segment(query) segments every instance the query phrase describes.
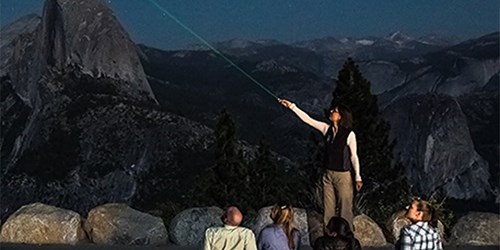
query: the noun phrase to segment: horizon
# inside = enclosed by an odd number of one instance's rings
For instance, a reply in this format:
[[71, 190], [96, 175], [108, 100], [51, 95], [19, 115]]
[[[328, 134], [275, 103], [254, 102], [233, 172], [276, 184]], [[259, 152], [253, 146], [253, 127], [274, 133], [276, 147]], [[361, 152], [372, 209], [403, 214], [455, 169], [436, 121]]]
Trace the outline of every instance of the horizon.
[[[252, 41], [273, 40], [286, 44], [292, 44], [297, 42], [329, 38], [341, 39], [346, 38], [356, 39], [370, 37], [385, 38], [396, 32], [400, 32], [415, 39], [432, 35], [456, 42], [462, 42], [499, 31], [499, 1], [484, 0], [479, 7], [467, 1], [447, 1], [436, 3], [425, 1], [416, 4], [410, 1], [401, 1], [397, 3], [386, 1], [377, 4], [367, 1], [353, 3], [349, 1], [305, 3], [298, 1], [286, 1], [247, 3], [229, 3], [224, 0], [215, 0], [211, 6], [197, 0], [181, 4], [180, 0], [169, 1], [157, 0], [158, 4], [170, 12], [198, 34], [210, 43], [214, 43], [235, 40]], [[200, 44], [199, 41], [148, 1], [117, 1], [107, 0], [104, 1], [130, 36], [134, 43], [165, 50], [184, 49]], [[43, 0], [26, 0], [21, 2], [13, 0], [3, 0], [0, 6], [2, 28], [20, 18], [33, 13], [40, 16], [43, 8]]]

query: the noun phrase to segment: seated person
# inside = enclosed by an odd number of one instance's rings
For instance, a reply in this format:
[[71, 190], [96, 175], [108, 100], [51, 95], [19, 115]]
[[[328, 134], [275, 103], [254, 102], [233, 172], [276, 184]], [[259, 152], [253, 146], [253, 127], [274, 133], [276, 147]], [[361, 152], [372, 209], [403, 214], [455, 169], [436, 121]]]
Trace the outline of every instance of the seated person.
[[250, 229], [239, 226], [243, 219], [243, 215], [237, 207], [231, 205], [222, 216], [221, 219], [224, 225], [223, 227], [211, 227], [207, 229], [205, 233], [204, 246], [204, 250], [257, 250], [256, 246], [255, 235]]
[[406, 216], [412, 223], [412, 224], [402, 229], [399, 240], [396, 244], [396, 249], [421, 250], [442, 250], [442, 243], [437, 227], [437, 223], [438, 219], [436, 215], [436, 211], [430, 203], [424, 200], [418, 198], [413, 200], [407, 208]]
[[293, 227], [293, 222], [294, 216], [292, 207], [288, 205], [280, 206], [282, 205], [274, 205], [271, 210], [270, 216], [274, 223], [270, 225], [263, 229], [260, 233], [258, 241], [258, 246], [259, 250], [297, 250], [300, 244], [300, 240], [299, 231]]
[[329, 221], [325, 228], [326, 229], [325, 236], [318, 238], [315, 242], [313, 250], [362, 250], [359, 241], [355, 238], [353, 233], [350, 228], [349, 223], [344, 219], [340, 217], [332, 217]]

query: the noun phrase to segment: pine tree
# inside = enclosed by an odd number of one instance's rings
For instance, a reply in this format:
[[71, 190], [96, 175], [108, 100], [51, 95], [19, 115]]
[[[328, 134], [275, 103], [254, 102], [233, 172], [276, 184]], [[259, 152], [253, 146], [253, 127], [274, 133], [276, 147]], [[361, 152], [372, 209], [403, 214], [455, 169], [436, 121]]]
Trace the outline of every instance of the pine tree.
[[258, 150], [254, 160], [250, 164], [249, 178], [251, 183], [250, 192], [253, 198], [252, 207], [256, 210], [262, 207], [271, 205], [276, 202], [276, 198], [278, 195], [281, 185], [277, 166], [276, 165], [272, 158], [269, 146], [264, 140], [260, 140]]
[[257, 212], [262, 207], [271, 205], [277, 202], [284, 202], [290, 204], [295, 204], [298, 198], [297, 187], [294, 182], [296, 180], [295, 173], [288, 173], [278, 167], [271, 152], [269, 144], [265, 140], [261, 140], [255, 158], [250, 165], [249, 177], [251, 185], [250, 189], [252, 209]]
[[238, 144], [235, 137], [235, 123], [227, 112], [223, 111], [218, 120], [215, 131], [216, 148], [215, 149], [215, 161], [214, 165], [207, 169], [208, 170], [196, 179], [197, 185], [194, 189], [193, 196], [195, 201], [203, 205], [215, 205], [220, 207], [224, 207], [233, 204], [235, 204], [243, 208], [249, 207], [248, 191], [249, 183], [247, 169], [247, 165], [243, 157], [243, 153]]
[[322, 175], [324, 171], [323, 165], [324, 147], [324, 143], [322, 139], [318, 139], [315, 133], [311, 132], [309, 137], [309, 141], [307, 145], [307, 157], [299, 167], [298, 173], [300, 180], [298, 184], [299, 188], [299, 201], [301, 207], [312, 209], [320, 211], [323, 209], [323, 192]]
[[357, 150], [360, 161], [362, 177], [365, 185], [363, 197], [366, 213], [376, 220], [380, 222], [384, 221], [392, 213], [401, 208], [403, 203], [408, 195], [408, 188], [402, 167], [397, 161], [394, 161], [393, 152], [395, 142], [389, 139], [390, 125], [382, 118], [377, 105], [377, 97], [371, 94], [370, 89], [370, 82], [362, 76], [357, 64], [349, 57], [339, 72], [337, 79], [337, 86], [333, 93], [333, 98], [331, 107], [341, 104], [347, 105], [352, 112], [353, 118], [353, 129], [356, 134], [358, 150]]
[[300, 195], [297, 191], [297, 179], [295, 171], [288, 173], [283, 169], [278, 167], [269, 145], [266, 141], [261, 140], [255, 156], [251, 162], [246, 162], [235, 136], [236, 129], [233, 121], [227, 112], [223, 111], [219, 118], [214, 132], [216, 141], [215, 154], [215, 164], [198, 176], [195, 181], [196, 185], [191, 192], [190, 199], [191, 205], [204, 206], [212, 205], [223, 207], [230, 205], [237, 205], [244, 213], [253, 214], [263, 207], [271, 205], [277, 202], [284, 202], [295, 205]]

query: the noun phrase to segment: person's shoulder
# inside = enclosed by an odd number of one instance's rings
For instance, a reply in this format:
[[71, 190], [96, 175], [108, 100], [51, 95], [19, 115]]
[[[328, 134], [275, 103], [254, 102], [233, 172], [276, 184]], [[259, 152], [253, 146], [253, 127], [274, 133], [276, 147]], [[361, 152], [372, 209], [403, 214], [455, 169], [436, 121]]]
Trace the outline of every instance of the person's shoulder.
[[261, 230], [272, 231], [274, 231], [278, 229], [279, 229], [281, 228], [277, 225], [273, 224], [270, 224], [266, 226]]
[[409, 225], [408, 225], [402, 228], [401, 231], [404, 232], [408, 232], [414, 230], [415, 226], [415, 224], [411, 224]]
[[349, 243], [350, 242], [346, 240], [339, 237], [332, 237], [325, 236], [318, 238], [315, 242], [315, 246], [322, 247], [326, 247], [326, 249], [344, 249], [348, 248]]
[[434, 234], [438, 234], [439, 236], [439, 232], [440, 233], [438, 228], [434, 227], [431, 226], [430, 228], [432, 233]]
[[219, 227], [210, 227], [205, 230], [205, 237], [211, 238], [212, 237], [217, 234], [220, 229]]
[[355, 135], [355, 133], [353, 129], [352, 128], [344, 127], [343, 127], [345, 132], [350, 135], [352, 134]]
[[282, 229], [278, 226], [273, 224], [269, 224], [271, 225], [268, 225], [261, 230], [260, 234], [265, 236], [270, 235], [272, 235], [278, 233]]
[[439, 237], [440, 237], [439, 229], [436, 227], [432, 226], [428, 223], [426, 223], [428, 224], [423, 227], [424, 228], [427, 234], [429, 234], [433, 235], [434, 238]]
[[408, 235], [412, 235], [416, 234], [417, 231], [419, 231], [420, 226], [416, 224], [412, 224], [407, 226], [403, 228], [402, 227], [401, 233], [408, 234]]
[[224, 227], [210, 227], [208, 228], [207, 228], [205, 232], [208, 233], [212, 233], [220, 230]]
[[326, 236], [322, 236], [318, 238], [317, 238], [314, 243], [313, 245], [313, 249], [318, 250], [324, 249], [325, 247]]
[[250, 229], [246, 227], [240, 226], [236, 229], [239, 231], [245, 233], [252, 233], [253, 235], [253, 231]]
[[327, 241], [328, 241], [329, 237], [325, 236], [320, 236], [322, 237], [317, 238], [315, 241], [314, 245], [321, 244]]

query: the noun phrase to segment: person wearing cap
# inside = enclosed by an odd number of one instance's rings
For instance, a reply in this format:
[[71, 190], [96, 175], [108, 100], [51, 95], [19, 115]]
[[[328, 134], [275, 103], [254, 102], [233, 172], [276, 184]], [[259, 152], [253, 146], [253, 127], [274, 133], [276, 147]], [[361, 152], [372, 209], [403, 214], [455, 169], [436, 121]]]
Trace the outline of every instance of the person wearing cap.
[[240, 227], [243, 217], [241, 212], [236, 206], [229, 206], [221, 217], [221, 219], [224, 225], [221, 227], [210, 227], [205, 231], [204, 244], [204, 250], [257, 250], [256, 241], [254, 233], [249, 229], [244, 227]]
[[293, 103], [284, 99], [280, 99], [280, 103], [295, 113], [303, 122], [320, 131], [324, 137], [325, 141], [325, 148], [324, 161], [323, 165], [325, 170], [322, 178], [324, 195], [324, 216], [323, 220], [325, 227], [331, 218], [336, 215], [337, 203], [339, 207], [340, 216], [348, 221], [352, 231], [353, 229], [353, 182], [350, 171], [354, 170], [355, 186], [357, 192], [363, 187], [363, 182], [360, 173], [360, 168], [359, 159], [357, 153], [357, 145], [356, 136], [352, 128], [352, 115], [349, 109], [344, 105], [337, 105], [330, 109], [329, 116], [329, 123], [319, 121], [312, 118]]

